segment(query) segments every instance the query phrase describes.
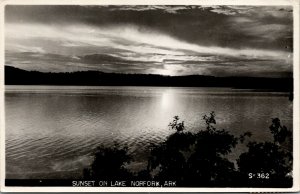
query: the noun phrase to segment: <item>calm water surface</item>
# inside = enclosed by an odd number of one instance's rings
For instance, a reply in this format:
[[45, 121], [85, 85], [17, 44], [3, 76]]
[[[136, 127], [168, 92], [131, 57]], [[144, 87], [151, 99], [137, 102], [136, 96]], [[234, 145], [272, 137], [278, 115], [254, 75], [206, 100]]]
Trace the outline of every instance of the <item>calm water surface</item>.
[[[6, 178], [75, 178], [81, 176], [82, 169], [90, 164], [92, 160], [92, 154], [98, 145], [112, 146], [116, 143], [129, 147], [129, 151], [136, 160], [127, 168], [136, 169], [142, 168], [151, 143], [159, 143], [172, 133], [168, 128], [168, 124], [176, 114], [184, 121], [188, 130], [195, 131], [206, 128], [201, 116], [212, 111], [216, 112], [217, 127], [229, 130], [232, 134], [239, 135], [246, 131], [251, 131], [253, 134], [252, 139], [256, 141], [263, 141], [272, 140], [268, 128], [271, 122], [271, 118], [278, 117], [288, 128], [292, 129], [292, 104], [288, 99], [288, 93], [273, 92], [269, 91], [237, 90], [225, 88], [187, 88], [165, 87], [102, 87], [38, 86], [6, 86], [5, 101], [6, 129]], [[233, 159], [246, 148], [240, 146], [230, 155]]]

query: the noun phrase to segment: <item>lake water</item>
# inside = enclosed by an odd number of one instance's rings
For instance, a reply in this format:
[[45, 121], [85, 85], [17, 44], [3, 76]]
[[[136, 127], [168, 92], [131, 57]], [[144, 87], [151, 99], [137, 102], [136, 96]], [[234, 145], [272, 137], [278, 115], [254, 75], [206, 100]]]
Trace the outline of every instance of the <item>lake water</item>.
[[[166, 87], [91, 87], [49, 86], [6, 86], [5, 97], [6, 135], [6, 178], [75, 178], [81, 176], [82, 169], [90, 164], [93, 158], [92, 154], [99, 145], [112, 146], [116, 143], [128, 146], [130, 154], [134, 157], [135, 161], [127, 168], [136, 169], [144, 167], [150, 143], [159, 143], [174, 131], [169, 130], [168, 125], [174, 115], [178, 115], [185, 123], [188, 131], [195, 131], [206, 128], [202, 119], [203, 115], [208, 114], [212, 111], [216, 112], [217, 128], [225, 128], [235, 135], [239, 135], [247, 131], [253, 132], [252, 140], [259, 141], [266, 141], [272, 138], [268, 128], [271, 123], [271, 118], [278, 117], [287, 128], [292, 129], [292, 103], [288, 99], [288, 93], [266, 91], [238, 90], [226, 88], [188, 88]], [[233, 159], [246, 148], [240, 145], [231, 155]]]

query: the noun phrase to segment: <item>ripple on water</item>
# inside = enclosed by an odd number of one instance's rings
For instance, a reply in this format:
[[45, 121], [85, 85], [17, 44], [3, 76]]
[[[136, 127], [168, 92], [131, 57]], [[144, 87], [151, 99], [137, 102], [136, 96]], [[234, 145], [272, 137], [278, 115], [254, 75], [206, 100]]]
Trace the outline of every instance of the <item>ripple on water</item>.
[[151, 145], [164, 141], [173, 131], [168, 129], [168, 124], [174, 115], [178, 115], [184, 120], [187, 127], [190, 131], [196, 131], [204, 127], [202, 116], [212, 111], [217, 114], [218, 127], [228, 129], [231, 133], [238, 135], [246, 131], [253, 132], [253, 138], [258, 141], [268, 140], [271, 136], [267, 130], [272, 118], [278, 117], [288, 128], [292, 128], [292, 106], [285, 94], [268, 92], [261, 93], [245, 91], [235, 91], [228, 89], [220, 89], [182, 88], [125, 87], [73, 88], [63, 87], [59, 89], [43, 87], [33, 89], [27, 86], [24, 91], [16, 89], [6, 92], [5, 97], [6, 131], [6, 171], [10, 178], [51, 178], [66, 178], [80, 174], [83, 168], [88, 166], [91, 162], [96, 148], [101, 145], [111, 148], [116, 143], [129, 148], [128, 152], [135, 158], [130, 168], [141, 168], [145, 163]]

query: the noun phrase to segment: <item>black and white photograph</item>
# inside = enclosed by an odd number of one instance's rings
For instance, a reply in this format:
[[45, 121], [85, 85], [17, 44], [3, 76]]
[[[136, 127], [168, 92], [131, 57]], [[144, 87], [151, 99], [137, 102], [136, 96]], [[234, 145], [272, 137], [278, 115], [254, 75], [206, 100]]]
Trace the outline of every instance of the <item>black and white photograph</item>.
[[284, 189], [299, 188], [299, 183], [294, 182], [299, 170], [294, 168], [299, 161], [295, 154], [300, 149], [294, 147], [299, 140], [299, 125], [295, 126], [295, 101], [299, 100], [295, 92], [295, 79], [298, 75], [294, 55], [295, 47], [294, 36], [295, 4], [271, 5], [204, 5], [200, 3], [183, 5], [149, 4], [7, 4], [4, 8], [4, 48], [3, 52], [4, 98], [4, 141], [2, 160], [4, 164], [4, 184], [5, 188], [32, 187], [38, 188], [49, 187], [83, 188], [87, 187], [106, 188], [239, 188], [275, 188]]

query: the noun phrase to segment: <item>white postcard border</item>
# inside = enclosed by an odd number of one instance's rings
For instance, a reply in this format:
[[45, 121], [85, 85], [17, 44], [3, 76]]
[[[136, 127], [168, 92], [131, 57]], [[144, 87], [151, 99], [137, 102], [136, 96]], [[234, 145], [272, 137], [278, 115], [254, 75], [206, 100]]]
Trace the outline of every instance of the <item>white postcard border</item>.
[[[299, 179], [299, 165], [300, 157], [299, 152], [300, 148], [299, 139], [300, 135], [299, 130], [299, 120], [300, 116], [299, 111], [300, 107], [299, 102], [299, 52], [299, 0], [238, 0], [184, 0], [186, 1], [178, 0], [96, 0], [4, 0], [0, 1], [0, 51], [1, 49], [0, 56], [0, 108], [1, 150], [0, 155], [1, 163], [0, 167], [1, 179], [1, 186], [0, 188], [2, 192], [205, 192], [285, 192], [292, 192], [299, 191], [300, 180]], [[4, 19], [5, 5], [255, 5], [260, 6], [275, 5], [289, 5], [293, 6], [294, 31], [293, 58], [294, 88], [293, 115], [293, 180], [293, 188], [187, 188], [143, 187], [144, 188], [136, 187], [9, 187], [5, 186], [5, 127], [4, 86], [4, 53], [5, 49], [4, 44]]]

